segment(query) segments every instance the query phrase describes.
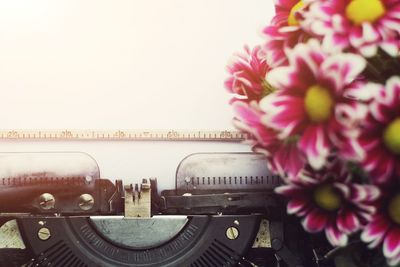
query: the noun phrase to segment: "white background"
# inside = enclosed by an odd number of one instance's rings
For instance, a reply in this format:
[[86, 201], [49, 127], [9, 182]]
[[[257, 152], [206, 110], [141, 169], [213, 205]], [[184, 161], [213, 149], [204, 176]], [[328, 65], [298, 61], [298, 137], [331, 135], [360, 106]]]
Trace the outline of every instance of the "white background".
[[[269, 21], [273, 14], [272, 0], [146, 0], [124, 1], [106, 0], [40, 0], [36, 1], [20, 0], [0, 0], [0, 128], [7, 129], [58, 128], [83, 129], [231, 129], [232, 112], [228, 102], [230, 97], [222, 85], [227, 76], [225, 67], [233, 52], [242, 51], [244, 44], [254, 45], [262, 42], [261, 30]], [[167, 143], [155, 142], [129, 143], [119, 142], [103, 143], [93, 142], [59, 143], [39, 142], [2, 142], [0, 146], [0, 151], [84, 151], [96, 158], [104, 176], [109, 178], [140, 179], [144, 177], [157, 176], [163, 188], [172, 186], [176, 166], [185, 155], [196, 152], [235, 151], [249, 151], [247, 146], [236, 144], [206, 143]]]

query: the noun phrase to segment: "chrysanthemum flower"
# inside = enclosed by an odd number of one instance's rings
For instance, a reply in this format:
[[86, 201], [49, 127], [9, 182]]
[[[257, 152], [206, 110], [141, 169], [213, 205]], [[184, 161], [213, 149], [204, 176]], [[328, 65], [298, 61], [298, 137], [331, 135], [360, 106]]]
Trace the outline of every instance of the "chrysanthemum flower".
[[[379, 183], [388, 181], [394, 175], [400, 176], [400, 77], [392, 77], [386, 82], [386, 86], [378, 85], [379, 94], [373, 100], [369, 106], [369, 112], [366, 118], [362, 124], [362, 131], [358, 141], [361, 146], [365, 151], [365, 158], [362, 162], [363, 168], [368, 172], [371, 179]], [[376, 91], [370, 83], [364, 90]]]
[[361, 235], [361, 240], [369, 244], [369, 248], [374, 248], [383, 243], [383, 253], [387, 260], [388, 264], [393, 266], [400, 263], [400, 191], [398, 182], [386, 184], [383, 187], [381, 184], [381, 196], [377, 205], [377, 211], [373, 216], [368, 225], [364, 229]]
[[341, 54], [329, 55], [323, 51], [318, 41], [311, 39], [307, 44], [299, 44], [288, 54], [289, 66], [279, 67], [269, 72], [266, 79], [273, 87], [278, 88], [276, 92], [261, 100], [260, 107], [266, 114], [263, 118], [263, 122], [270, 127], [280, 132], [278, 137], [285, 139], [295, 136], [300, 136], [298, 147], [306, 154], [309, 164], [315, 169], [322, 168], [333, 147], [339, 145], [334, 143], [339, 139], [343, 143], [352, 143], [343, 141], [345, 136], [352, 136], [351, 132], [354, 127], [345, 128], [351, 124], [351, 119], [360, 116], [357, 103], [344, 97], [347, 90], [354, 90], [353, 85], [354, 78], [364, 69], [366, 63], [362, 57], [354, 54]]
[[324, 38], [324, 45], [333, 49], [340, 49], [351, 48], [359, 52], [366, 57], [371, 57], [375, 55], [379, 47], [395, 57], [398, 53], [399, 48], [397, 42], [400, 31], [400, 1], [396, 0], [321, 0], [312, 4], [305, 15], [305, 19], [302, 25], [309, 31]]
[[348, 235], [356, 232], [362, 228], [368, 221], [375, 210], [371, 203], [374, 200], [379, 196], [379, 191], [375, 186], [358, 184], [350, 182], [350, 177], [341, 164], [337, 162], [320, 172], [310, 171], [304, 172], [297, 181], [291, 181], [286, 185], [278, 187], [275, 191], [289, 198], [287, 209], [287, 213], [303, 217], [302, 224], [305, 230], [312, 233], [324, 231], [327, 238], [330, 243], [335, 246], [345, 246], [348, 241]]
[[298, 42], [303, 42], [307, 39], [307, 35], [300, 29], [298, 18], [298, 11], [305, 7], [305, 2], [310, 2], [310, 0], [306, 1], [300, 0], [275, 0], [275, 7], [276, 13], [272, 20], [270, 25], [264, 28], [263, 33], [267, 38], [262, 51], [266, 56], [268, 64], [272, 67], [276, 67], [282, 65], [286, 65], [288, 61], [284, 52], [285, 48], [293, 48]]
[[266, 62], [264, 58], [259, 57], [259, 53], [260, 47], [258, 46], [251, 51], [248, 47], [245, 47], [245, 54], [238, 54], [227, 67], [228, 71], [231, 75], [225, 82], [225, 87], [232, 93], [240, 95], [248, 99], [249, 101], [254, 100], [259, 100], [264, 93], [264, 91], [269, 89], [267, 84], [265, 82], [265, 78], [266, 74], [270, 69]]
[[249, 103], [241, 101], [236, 101], [232, 103], [236, 116], [233, 124], [239, 129], [250, 134], [251, 141], [250, 143], [253, 147], [254, 151], [265, 154], [269, 168], [274, 172], [279, 174], [283, 177], [287, 176], [291, 178], [296, 177], [306, 164], [306, 161], [304, 153], [298, 149], [296, 140], [280, 140], [277, 136], [278, 132], [266, 126], [261, 120], [262, 116], [266, 114], [258, 108], [258, 102], [254, 101]]

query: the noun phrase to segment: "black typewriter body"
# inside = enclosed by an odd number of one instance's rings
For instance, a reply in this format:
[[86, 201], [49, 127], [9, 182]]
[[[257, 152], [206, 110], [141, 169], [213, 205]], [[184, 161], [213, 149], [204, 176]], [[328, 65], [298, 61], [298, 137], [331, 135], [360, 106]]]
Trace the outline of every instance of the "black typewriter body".
[[270, 173], [261, 154], [249, 153], [207, 153], [193, 154], [182, 160], [177, 169], [175, 188], [158, 192], [156, 178], [146, 178], [136, 184], [125, 184], [120, 180], [113, 181], [101, 177], [98, 165], [94, 159], [84, 153], [1, 153], [0, 165], [4, 167], [0, 181], [0, 234], [2, 228], [14, 224], [23, 245], [19, 247], [0, 246], [0, 266], [147, 266], [178, 266], [201, 267], [226, 266], [282, 266], [294, 267], [325, 266], [315, 258], [315, 252], [294, 218], [286, 217], [285, 204], [273, 191], [281, 182], [280, 178]]

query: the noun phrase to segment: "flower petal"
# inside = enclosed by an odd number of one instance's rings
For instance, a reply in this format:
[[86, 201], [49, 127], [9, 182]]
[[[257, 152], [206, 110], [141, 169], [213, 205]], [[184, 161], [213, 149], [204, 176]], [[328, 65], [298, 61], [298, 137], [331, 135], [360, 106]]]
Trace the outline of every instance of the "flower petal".
[[305, 209], [306, 211], [308, 207], [308, 203], [307, 199], [293, 199], [289, 201], [287, 207], [287, 213], [290, 214], [297, 214], [298, 216], [302, 216], [304, 212]]
[[330, 77], [335, 83], [335, 92], [340, 94], [346, 84], [350, 84], [364, 69], [366, 65], [366, 60], [362, 57], [358, 55], [349, 53], [341, 53], [330, 56], [322, 63], [321, 68], [321, 75], [324, 75], [326, 77]]
[[359, 230], [360, 226], [360, 222], [356, 215], [354, 213], [347, 209], [348, 210], [343, 211], [338, 215], [337, 222], [337, 226], [339, 230], [347, 234], [349, 234]]
[[325, 233], [328, 240], [333, 246], [344, 246], [347, 244], [348, 240], [348, 239], [347, 235], [342, 232], [333, 224], [331, 225], [330, 225], [326, 228]]
[[352, 184], [352, 193], [351, 197], [352, 201], [356, 202], [363, 201], [373, 201], [377, 199], [380, 195], [380, 191], [379, 188], [373, 185], [369, 185], [365, 184], [362, 185], [358, 184]]
[[392, 227], [394, 228], [390, 229], [385, 238], [383, 245], [383, 253], [386, 258], [391, 258], [395, 256], [400, 253], [400, 227]]
[[326, 161], [327, 156], [329, 155], [330, 149], [330, 145], [329, 139], [324, 130], [323, 125], [309, 125], [305, 130], [299, 141], [299, 148], [304, 151], [307, 157], [309, 163], [314, 169], [318, 170], [322, 168]]
[[302, 224], [305, 230], [312, 233], [318, 232], [322, 231], [325, 227], [328, 221], [328, 220], [327, 216], [316, 209], [312, 211], [303, 219]]
[[386, 233], [390, 226], [390, 223], [384, 216], [380, 215], [376, 215], [375, 219], [367, 225], [361, 234], [361, 239], [363, 242], [370, 243], [368, 247], [373, 248], [375, 247], [381, 243]]

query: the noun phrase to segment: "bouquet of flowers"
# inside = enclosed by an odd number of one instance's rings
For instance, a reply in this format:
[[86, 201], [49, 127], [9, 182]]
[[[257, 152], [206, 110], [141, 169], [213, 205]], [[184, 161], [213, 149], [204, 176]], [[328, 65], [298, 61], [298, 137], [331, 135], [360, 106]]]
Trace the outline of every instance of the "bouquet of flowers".
[[287, 213], [298, 216], [304, 229], [310, 233], [324, 232], [327, 241], [334, 247], [345, 247], [354, 239], [383, 256], [390, 267], [400, 264], [400, 51], [400, 0], [275, 0], [276, 13], [269, 25], [263, 29], [264, 43], [252, 49], [246, 47], [244, 52], [236, 55], [228, 66], [229, 77], [224, 84], [232, 95], [231, 104], [235, 112], [234, 124], [240, 130], [246, 132], [254, 151], [265, 154], [269, 168], [282, 177], [283, 185], [277, 188], [275, 192], [287, 198]]

